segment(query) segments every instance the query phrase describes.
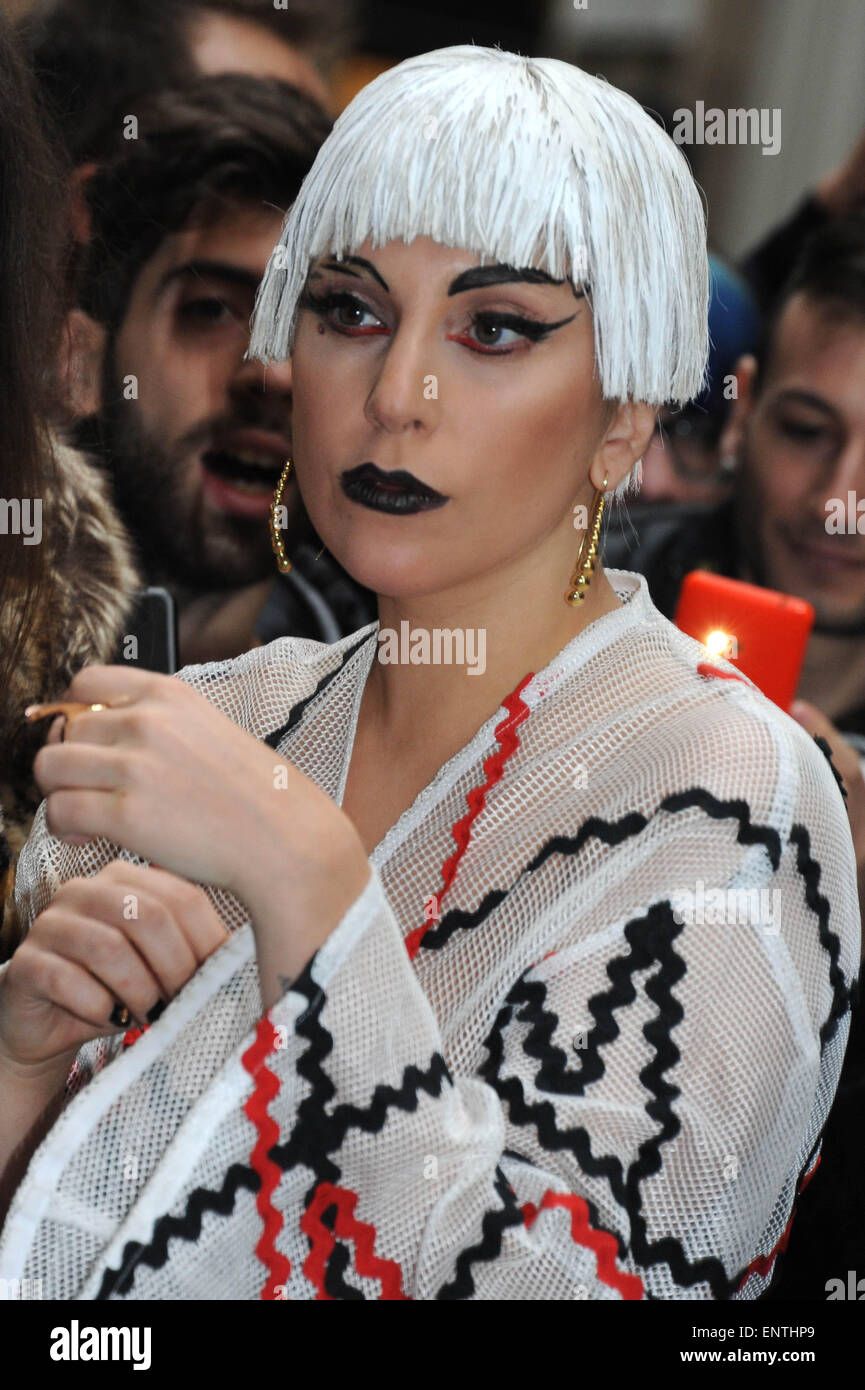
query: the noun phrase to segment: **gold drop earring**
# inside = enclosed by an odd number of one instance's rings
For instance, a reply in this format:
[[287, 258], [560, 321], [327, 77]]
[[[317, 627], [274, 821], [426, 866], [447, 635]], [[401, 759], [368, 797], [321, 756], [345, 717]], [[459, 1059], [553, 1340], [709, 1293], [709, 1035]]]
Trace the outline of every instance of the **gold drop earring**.
[[598, 547], [608, 479], [609, 474], [605, 473], [603, 487], [596, 489], [587, 526], [582, 538], [569, 588], [564, 592], [564, 599], [571, 607], [577, 607], [584, 599], [594, 571]]
[[[276, 488], [270, 510], [270, 526], [272, 547], [276, 557], [278, 568], [281, 573], [288, 573], [292, 568], [292, 562], [287, 558], [281, 533], [281, 529], [278, 524], [278, 514], [285, 484], [292, 466], [292, 460], [288, 459], [285, 465]], [[319, 560], [324, 553], [326, 547], [322, 547], [321, 551], [316, 555], [315, 559]]]
[[278, 569], [282, 573], [288, 573], [292, 567], [291, 561], [287, 558], [281, 533], [281, 529], [278, 524], [278, 514], [285, 484], [292, 466], [292, 459], [287, 459], [275, 491], [274, 497], [270, 510], [270, 526], [272, 547], [277, 560]]

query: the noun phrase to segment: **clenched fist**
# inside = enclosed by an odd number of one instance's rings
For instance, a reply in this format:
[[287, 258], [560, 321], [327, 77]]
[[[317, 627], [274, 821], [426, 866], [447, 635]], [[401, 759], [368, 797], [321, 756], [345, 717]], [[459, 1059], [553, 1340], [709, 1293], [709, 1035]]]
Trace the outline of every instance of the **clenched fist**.
[[0, 979], [0, 1057], [18, 1067], [38, 1066], [76, 1051], [84, 1042], [122, 1030], [130, 1025], [117, 1023], [118, 1009], [125, 1007], [140, 1025], [157, 1003], [170, 1001], [196, 972], [203, 961], [227, 939], [227, 932], [203, 890], [164, 870], [115, 861], [90, 878], [74, 878], [61, 886], [50, 904], [37, 918]]

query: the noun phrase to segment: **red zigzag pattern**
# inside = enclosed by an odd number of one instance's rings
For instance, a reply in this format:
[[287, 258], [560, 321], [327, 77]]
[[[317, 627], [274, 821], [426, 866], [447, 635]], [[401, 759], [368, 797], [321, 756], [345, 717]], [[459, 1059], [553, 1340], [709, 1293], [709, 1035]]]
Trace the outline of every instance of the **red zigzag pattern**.
[[[264, 1232], [255, 1250], [270, 1274], [261, 1294], [262, 1299], [277, 1298], [275, 1290], [287, 1283], [291, 1263], [275, 1249], [275, 1238], [283, 1224], [283, 1217], [272, 1205], [271, 1197], [281, 1177], [278, 1167], [267, 1157], [270, 1147], [278, 1141], [279, 1131], [267, 1108], [279, 1090], [279, 1081], [264, 1064], [278, 1036], [267, 1015], [259, 1023], [255, 1041], [241, 1060], [255, 1080], [255, 1091], [242, 1108], [255, 1125], [259, 1137], [249, 1161], [262, 1180], [256, 1203], [264, 1222]], [[329, 1300], [324, 1285], [326, 1267], [335, 1243], [334, 1234], [321, 1222], [321, 1213], [334, 1204], [337, 1208], [336, 1235], [355, 1241], [357, 1273], [381, 1280], [383, 1300], [406, 1300], [399, 1263], [378, 1258], [374, 1252], [375, 1228], [354, 1218], [358, 1195], [328, 1182], [319, 1184], [300, 1226], [313, 1244], [303, 1272], [318, 1291], [318, 1299]], [[494, 729], [499, 748], [484, 764], [485, 782], [467, 794], [468, 811], [451, 829], [457, 848], [442, 868], [443, 887], [435, 897], [437, 918], [442, 899], [454, 881], [458, 866], [469, 844], [472, 826], [485, 807], [488, 791], [501, 779], [506, 763], [519, 746], [516, 730], [531, 712], [520, 696], [535, 674], [529, 672], [503, 703], [508, 715]], [[425, 933], [433, 923], [431, 919], [409, 934], [405, 944], [410, 959], [414, 959]]]
[[264, 1064], [278, 1040], [279, 1034], [267, 1014], [258, 1022], [255, 1040], [242, 1056], [242, 1064], [254, 1079], [254, 1090], [242, 1108], [256, 1128], [258, 1139], [250, 1157], [250, 1164], [262, 1179], [256, 1198], [256, 1205], [265, 1225], [255, 1252], [268, 1271], [268, 1278], [260, 1294], [262, 1300], [274, 1300], [283, 1296], [277, 1292], [287, 1284], [291, 1268], [289, 1260], [275, 1248], [275, 1239], [283, 1224], [283, 1216], [273, 1205], [271, 1198], [281, 1178], [281, 1170], [267, 1155], [279, 1138], [279, 1128], [268, 1112], [269, 1103], [279, 1093], [279, 1078]]
[[584, 1199], [574, 1193], [558, 1193], [548, 1189], [544, 1194], [539, 1207], [527, 1202], [522, 1209], [527, 1229], [531, 1227], [541, 1211], [561, 1207], [571, 1211], [571, 1236], [574, 1243], [594, 1251], [596, 1260], [597, 1275], [601, 1282], [618, 1291], [625, 1300], [643, 1300], [644, 1286], [639, 1276], [620, 1271], [616, 1263], [618, 1249], [615, 1239], [611, 1234], [597, 1230], [590, 1225], [588, 1218], [588, 1206]]
[[530, 710], [521, 697], [522, 691], [533, 678], [535, 673], [529, 673], [503, 703], [509, 714], [495, 728], [495, 736], [500, 746], [499, 750], [488, 758], [484, 764], [485, 780], [481, 786], [472, 789], [467, 796], [469, 811], [453, 826], [451, 834], [458, 847], [442, 867], [443, 886], [434, 897], [435, 913], [407, 936], [405, 944], [410, 959], [414, 959], [426, 934], [440, 914], [441, 902], [454, 880], [460, 862], [470, 842], [472, 826], [484, 808], [488, 791], [501, 779], [506, 763], [519, 746], [516, 730], [529, 715]]
[[[301, 1221], [301, 1228], [311, 1242], [311, 1249], [303, 1267], [304, 1274], [318, 1291], [317, 1300], [332, 1301], [324, 1285], [327, 1264], [335, 1244], [335, 1236], [353, 1241], [355, 1246], [355, 1270], [362, 1276], [380, 1280], [382, 1301], [411, 1301], [402, 1286], [402, 1270], [397, 1262], [376, 1257], [374, 1249], [376, 1233], [374, 1226], [358, 1221], [354, 1215], [358, 1197], [354, 1192], [325, 1181], [317, 1186], [314, 1196]], [[321, 1216], [331, 1206], [336, 1206], [337, 1213], [333, 1232], [322, 1223]]]

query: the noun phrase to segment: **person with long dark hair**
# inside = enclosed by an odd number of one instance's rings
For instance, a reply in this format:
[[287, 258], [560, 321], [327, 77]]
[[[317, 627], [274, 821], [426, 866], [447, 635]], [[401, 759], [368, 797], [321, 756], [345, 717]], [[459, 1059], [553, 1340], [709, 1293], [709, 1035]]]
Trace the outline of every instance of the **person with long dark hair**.
[[42, 698], [57, 697], [86, 661], [109, 661], [137, 580], [120, 524], [99, 477], [77, 453], [59, 444], [47, 427], [58, 398], [53, 366], [64, 316], [63, 269], [66, 246], [64, 175], [45, 132], [27, 68], [8, 25], [0, 15], [0, 414], [0, 961], [18, 940], [12, 896], [16, 858], [27, 836], [40, 797], [32, 779], [32, 762], [45, 731], [22, 723], [22, 708], [37, 690]]

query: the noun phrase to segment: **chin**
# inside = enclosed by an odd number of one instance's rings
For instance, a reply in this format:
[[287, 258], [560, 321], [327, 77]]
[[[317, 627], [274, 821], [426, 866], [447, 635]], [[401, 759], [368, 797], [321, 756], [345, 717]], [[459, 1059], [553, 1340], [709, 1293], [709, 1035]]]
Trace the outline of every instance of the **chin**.
[[430, 562], [428, 547], [402, 545], [398, 550], [376, 543], [358, 540], [352, 545], [329, 544], [322, 535], [322, 542], [331, 554], [356, 582], [379, 596], [403, 599], [417, 598], [447, 589], [455, 582], [452, 570], [438, 574], [439, 565]]

